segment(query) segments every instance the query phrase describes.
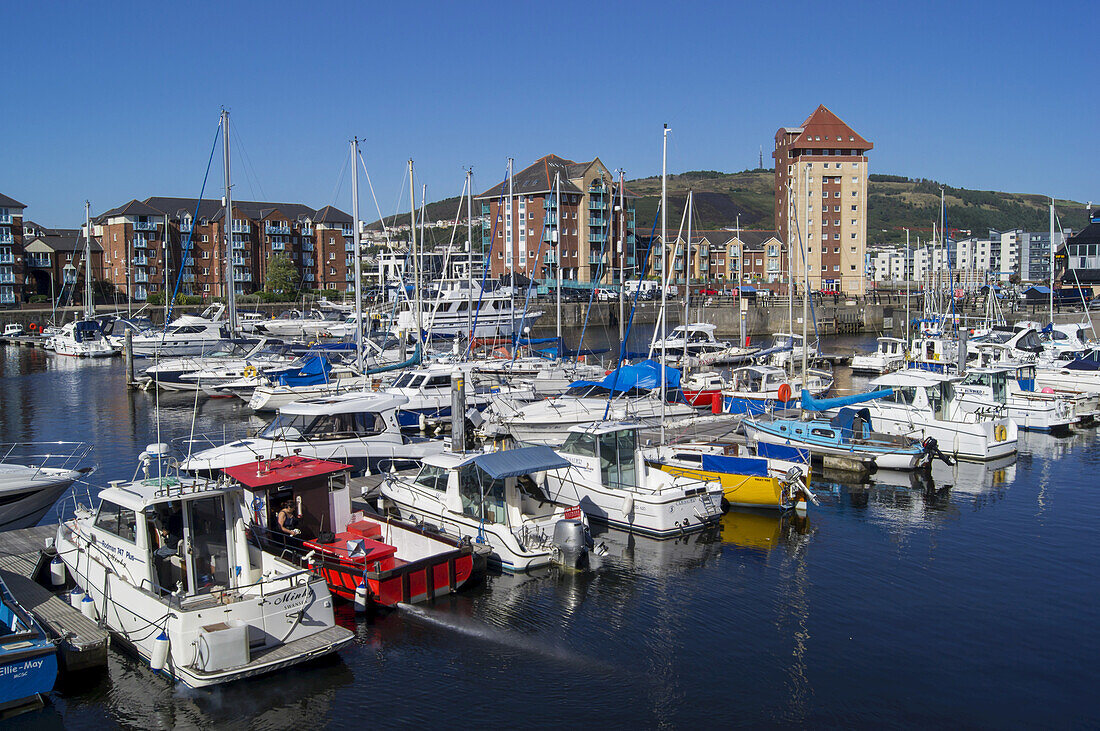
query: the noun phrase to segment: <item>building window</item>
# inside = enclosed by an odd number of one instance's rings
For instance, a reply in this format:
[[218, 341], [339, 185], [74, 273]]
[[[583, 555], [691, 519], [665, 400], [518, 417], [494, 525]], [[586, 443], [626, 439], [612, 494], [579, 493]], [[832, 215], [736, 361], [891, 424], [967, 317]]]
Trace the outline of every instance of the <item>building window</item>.
[[851, 236], [852, 239], [856, 239], [856, 234], [854, 233], [852, 233]]
[[834, 240], [839, 240], [840, 238], [840, 234], [838, 233], [834, 233]]
[[852, 204], [851, 209], [853, 212], [857, 210], [857, 206]]
[[209, 269], [207, 268], [202, 268], [202, 275], [204, 276], [208, 276], [209, 274]]
[[[840, 191], [836, 191], [833, 196], [837, 198], [841, 197], [841, 193]], [[853, 195], [855, 195], [855, 193], [853, 190]]]
[[834, 265], [833, 270], [835, 272], [839, 272], [840, 270], [840, 266], [838, 265]]

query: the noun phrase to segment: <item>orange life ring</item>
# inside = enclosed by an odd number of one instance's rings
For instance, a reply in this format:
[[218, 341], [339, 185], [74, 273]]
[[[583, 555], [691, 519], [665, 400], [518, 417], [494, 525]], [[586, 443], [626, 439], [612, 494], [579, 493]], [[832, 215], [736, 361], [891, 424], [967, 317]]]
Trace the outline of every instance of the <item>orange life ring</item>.
[[32, 322], [27, 326], [29, 331], [34, 332], [38, 331], [38, 326], [37, 324]]
[[786, 383], [779, 386], [777, 397], [780, 402], [787, 402], [791, 400], [792, 393], [790, 385]]

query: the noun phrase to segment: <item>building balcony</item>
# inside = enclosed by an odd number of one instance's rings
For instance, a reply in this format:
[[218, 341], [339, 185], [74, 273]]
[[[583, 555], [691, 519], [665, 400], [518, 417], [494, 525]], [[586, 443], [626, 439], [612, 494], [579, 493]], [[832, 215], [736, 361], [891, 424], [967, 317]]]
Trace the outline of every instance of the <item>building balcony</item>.
[[132, 274], [131, 281], [138, 283], [148, 283], [150, 277], [145, 272], [141, 271], [137, 271]]
[[49, 254], [36, 254], [32, 253], [26, 255], [26, 264], [31, 267], [50, 267], [51, 263]]
[[132, 243], [132, 248], [148, 248], [149, 243], [147, 239], [143, 236], [139, 237], [135, 237]]
[[544, 254], [543, 263], [546, 264], [557, 264], [557, 258], [556, 253], [552, 252], [548, 252]]
[[279, 235], [290, 235], [292, 232], [289, 225], [282, 225], [269, 223], [265, 225], [264, 231], [268, 234]]
[[271, 242], [270, 246], [272, 251], [285, 251], [285, 242]]
[[191, 283], [195, 282], [195, 275], [192, 273], [184, 273], [182, 276], [182, 281], [186, 283]]
[[246, 222], [242, 222], [234, 221], [231, 227], [231, 233], [251, 233], [251, 227], [250, 223]]
[[601, 243], [607, 242], [608, 238], [606, 234], [602, 232], [590, 232], [589, 236], [588, 238], [590, 242]]
[[153, 222], [139, 222], [133, 222], [133, 229], [136, 231], [151, 231], [155, 232], [157, 229], [157, 224]]
[[191, 220], [181, 220], [179, 223], [179, 228], [181, 232], [189, 232], [193, 229], [193, 224]]
[[236, 255], [232, 257], [232, 263], [236, 266], [249, 266], [249, 259], [242, 256]]
[[349, 243], [345, 243], [345, 252], [354, 253], [356, 250], [356, 245], [353, 241]]
[[555, 214], [548, 214], [544, 216], [543, 223], [544, 226], [551, 226], [556, 225], [557, 219]]
[[354, 280], [354, 273], [350, 271], [346, 273], [345, 277], [345, 281], [349, 282], [353, 282]]
[[301, 251], [306, 252], [315, 252], [315, 246], [313, 242], [309, 241], [303, 241], [300, 246]]
[[249, 249], [249, 242], [245, 241], [233, 241], [232, 244], [232, 249], [240, 251]]
[[544, 206], [543, 206], [545, 210], [552, 210], [556, 208], [556, 201], [554, 195], [547, 195], [544, 201]]
[[306, 282], [315, 282], [315, 275], [311, 272], [305, 272], [302, 279]]
[[609, 221], [606, 218], [600, 217], [589, 217], [589, 226], [597, 227], [605, 227]]
[[355, 258], [353, 257], [347, 257], [345, 260], [345, 266], [349, 267], [353, 267], [355, 262]]
[[0, 225], [9, 225], [13, 224], [13, 216], [9, 213], [0, 214]]
[[10, 232], [0, 232], [0, 245], [10, 245], [14, 243], [14, 235]]
[[608, 204], [601, 200], [597, 200], [593, 199], [589, 201], [589, 210], [592, 211], [598, 210], [600, 211], [608, 209]]
[[303, 266], [312, 266], [316, 263], [312, 256], [303, 256], [301, 260]]
[[148, 290], [144, 287], [136, 287], [134, 291], [133, 300], [144, 301], [148, 298]]
[[4, 251], [0, 251], [0, 264], [14, 264], [14, 258], [13, 253], [9, 250]]
[[142, 256], [136, 256], [131, 260], [133, 265], [138, 266], [147, 266], [149, 261], [148, 257]]
[[354, 234], [353, 230], [351, 226], [342, 226], [341, 231], [342, 235], [346, 238], [353, 238]]
[[16, 300], [15, 294], [13, 289], [9, 287], [0, 287], [0, 304], [14, 304]]
[[14, 273], [12, 272], [10, 268], [4, 268], [0, 270], [0, 284], [14, 284], [16, 280]]
[[589, 264], [594, 265], [598, 265], [604, 263], [604, 256], [600, 254], [589, 254]]

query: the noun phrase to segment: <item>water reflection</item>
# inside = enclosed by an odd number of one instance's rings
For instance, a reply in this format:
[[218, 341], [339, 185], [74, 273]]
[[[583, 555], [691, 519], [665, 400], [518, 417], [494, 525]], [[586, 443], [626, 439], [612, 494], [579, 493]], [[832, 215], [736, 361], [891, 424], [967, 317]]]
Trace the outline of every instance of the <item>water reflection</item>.
[[812, 534], [809, 515], [791, 511], [753, 511], [745, 509], [728, 511], [722, 518], [720, 525], [721, 543], [765, 554], [781, 545], [789, 555], [796, 555], [808, 544]]

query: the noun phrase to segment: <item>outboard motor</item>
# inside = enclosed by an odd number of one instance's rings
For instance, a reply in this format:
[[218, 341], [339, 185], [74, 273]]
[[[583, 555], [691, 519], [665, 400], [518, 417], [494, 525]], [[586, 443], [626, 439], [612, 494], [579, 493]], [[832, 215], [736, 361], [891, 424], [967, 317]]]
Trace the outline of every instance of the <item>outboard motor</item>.
[[586, 564], [588, 556], [588, 541], [586, 528], [581, 521], [572, 519], [561, 519], [554, 526], [553, 544], [561, 556], [561, 563], [568, 568], [577, 568]]
[[933, 459], [939, 459], [950, 466], [955, 464], [955, 459], [944, 453], [939, 449], [937, 440], [932, 437], [928, 437], [923, 440], [922, 445], [927, 453], [932, 455]]

